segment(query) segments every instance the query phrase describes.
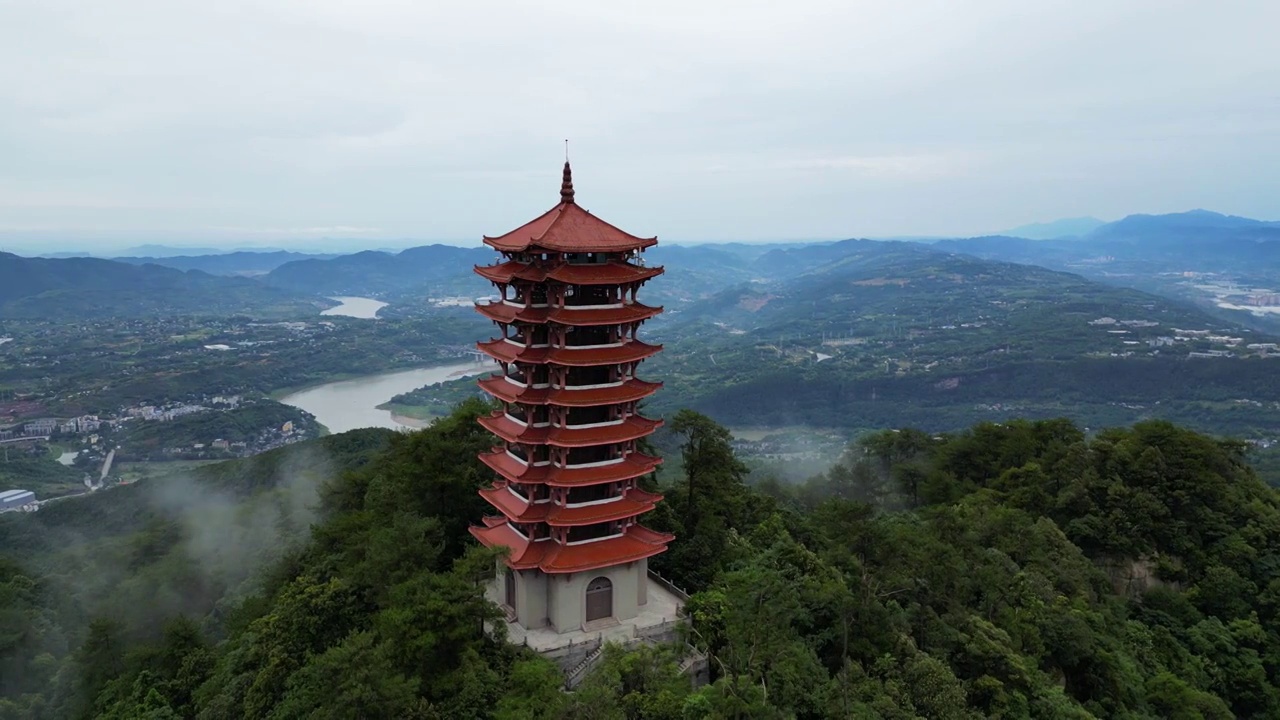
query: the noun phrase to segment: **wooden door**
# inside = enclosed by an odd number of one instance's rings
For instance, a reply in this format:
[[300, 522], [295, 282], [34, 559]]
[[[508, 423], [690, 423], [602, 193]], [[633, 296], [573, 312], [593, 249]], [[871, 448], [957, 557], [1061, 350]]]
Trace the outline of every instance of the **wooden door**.
[[613, 589], [611, 581], [603, 576], [590, 581], [586, 591], [586, 611], [585, 616], [586, 622], [612, 617], [612, 593]]

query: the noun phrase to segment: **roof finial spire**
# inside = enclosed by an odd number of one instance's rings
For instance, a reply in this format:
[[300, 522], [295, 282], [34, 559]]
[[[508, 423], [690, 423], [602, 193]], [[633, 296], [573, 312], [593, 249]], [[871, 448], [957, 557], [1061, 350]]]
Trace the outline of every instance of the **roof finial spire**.
[[572, 182], [572, 176], [568, 153], [568, 138], [565, 141], [565, 148], [566, 158], [563, 170], [563, 177], [561, 191], [561, 200], [563, 204], [574, 204], [574, 190]]

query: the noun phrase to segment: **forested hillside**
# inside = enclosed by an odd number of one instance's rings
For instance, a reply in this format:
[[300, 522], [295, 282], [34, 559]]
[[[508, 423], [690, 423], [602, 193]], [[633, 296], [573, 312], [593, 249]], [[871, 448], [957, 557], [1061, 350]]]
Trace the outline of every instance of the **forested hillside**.
[[77, 321], [107, 317], [127, 318], [183, 315], [210, 316], [243, 313], [253, 317], [270, 318], [313, 314], [324, 306], [299, 294], [244, 278], [218, 277], [197, 270], [183, 271], [151, 264], [137, 265], [95, 258], [26, 258], [0, 251], [0, 317], [35, 319], [64, 318]]
[[[193, 525], [167, 520], [163, 506], [106, 496], [0, 523], [6, 558], [0, 579], [3, 693], [0, 717], [399, 718], [1202, 718], [1269, 717], [1280, 704], [1280, 502], [1242, 460], [1242, 447], [1156, 421], [1087, 437], [1066, 420], [985, 424], [953, 436], [893, 430], [866, 437], [829, 473], [795, 488], [768, 482], [748, 488], [723, 428], [691, 411], [676, 414], [670, 424], [682, 440], [684, 474], [664, 489], [667, 499], [647, 522], [679, 538], [654, 566], [691, 590], [689, 640], [710, 656], [713, 683], [697, 690], [678, 672], [676, 649], [615, 650], [575, 693], [562, 693], [554, 666], [481, 631], [500, 611], [484, 600], [479, 582], [492, 572], [492, 554], [475, 547], [464, 529], [485, 511], [474, 490], [489, 479], [473, 455], [491, 442], [473, 420], [485, 407], [472, 401], [429, 430], [404, 436], [370, 432], [328, 437], [304, 463], [294, 453], [214, 467], [199, 482], [235, 499], [231, 518], [280, 496], [290, 461], [313, 472], [332, 457], [311, 533], [262, 559], [262, 572], [235, 582], [193, 562], [206, 538]], [[69, 558], [116, 558], [114, 582], [69, 594]], [[72, 532], [87, 540], [66, 550]]]

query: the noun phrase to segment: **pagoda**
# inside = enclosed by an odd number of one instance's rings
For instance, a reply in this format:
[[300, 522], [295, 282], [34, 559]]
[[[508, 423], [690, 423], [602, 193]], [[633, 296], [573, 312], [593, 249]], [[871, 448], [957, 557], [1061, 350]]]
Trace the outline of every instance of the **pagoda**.
[[500, 299], [477, 303], [476, 309], [495, 324], [500, 335], [476, 346], [500, 365], [501, 371], [478, 382], [502, 407], [479, 421], [499, 442], [479, 458], [497, 475], [494, 483], [479, 492], [498, 511], [470, 531], [485, 546], [509, 548], [491, 593], [512, 622], [527, 630], [543, 628], [560, 634], [626, 623], [646, 611], [649, 584], [647, 559], [664, 551], [674, 536], [646, 528], [637, 521], [662, 498], [639, 487], [640, 478], [654, 471], [662, 459], [642, 452], [638, 444], [662, 423], [639, 414], [638, 405], [662, 385], [637, 378], [638, 365], [662, 349], [637, 337], [641, 323], [663, 311], [636, 301], [639, 287], [664, 270], [646, 266], [640, 254], [658, 239], [636, 237], [596, 217], [576, 203], [570, 165], [566, 160], [558, 205], [512, 232], [482, 240], [502, 255], [498, 263], [474, 269], [496, 286]]

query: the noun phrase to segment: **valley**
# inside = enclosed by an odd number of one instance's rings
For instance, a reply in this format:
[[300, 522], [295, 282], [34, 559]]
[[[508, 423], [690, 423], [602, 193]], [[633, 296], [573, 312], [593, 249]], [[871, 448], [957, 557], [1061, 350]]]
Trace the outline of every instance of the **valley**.
[[[1264, 458], [1280, 439], [1280, 395], [1268, 380], [1280, 353], [1265, 321], [1249, 321], [1231, 307], [1248, 307], [1253, 319], [1268, 312], [1263, 291], [1220, 278], [1252, 267], [1261, 282], [1268, 267], [1240, 233], [1272, 233], [1271, 225], [1205, 228], [1220, 216], [1193, 214], [1099, 225], [1079, 239], [980, 238], [922, 243], [851, 240], [834, 243], [663, 245], [648, 253], [648, 262], [667, 271], [646, 288], [646, 300], [667, 308], [645, 331], [666, 350], [641, 370], [666, 383], [647, 408], [659, 417], [689, 406], [735, 427], [738, 449], [759, 472], [799, 480], [827, 466], [846, 442], [877, 429], [910, 426], [943, 433], [983, 421], [1066, 416], [1093, 430], [1157, 418], [1248, 440]], [[487, 250], [430, 245], [394, 253], [370, 251], [343, 256], [280, 253], [67, 260], [0, 258], [0, 272], [30, 276], [0, 301], [0, 426], [16, 429], [41, 418], [124, 417], [140, 408], [191, 405], [211, 396], [241, 396], [274, 415], [254, 432], [293, 423], [300, 439], [334, 428], [413, 426], [442, 415], [475, 392], [472, 379], [443, 377], [409, 386], [379, 384], [375, 376], [456, 364], [488, 330], [469, 304], [489, 292], [470, 267], [490, 260]], [[89, 445], [79, 464], [100, 461], [108, 443], [122, 442], [126, 460], [197, 460], [215, 450], [250, 452], [251, 438], [210, 428], [206, 438], [169, 423], [160, 436], [118, 432]], [[114, 299], [69, 324], [62, 309], [46, 320], [30, 314], [60, 299], [67, 311], [103, 292], [126, 298], [138, 284], [190, 284], [183, 297], [212, 288], [241, 298], [238, 305], [142, 305]], [[1162, 243], [1152, 224], [1193, 244], [1215, 232], [1237, 251], [1204, 265], [1191, 249], [1176, 257], [1142, 251], [1142, 242]], [[317, 386], [379, 387], [358, 409]], [[337, 419], [319, 422], [308, 408]], [[1089, 262], [1101, 253], [1113, 261]]]

